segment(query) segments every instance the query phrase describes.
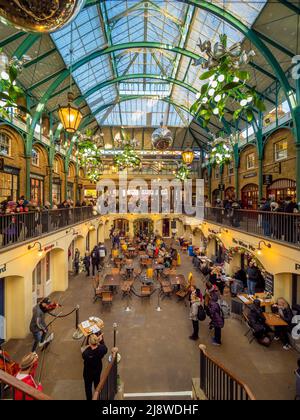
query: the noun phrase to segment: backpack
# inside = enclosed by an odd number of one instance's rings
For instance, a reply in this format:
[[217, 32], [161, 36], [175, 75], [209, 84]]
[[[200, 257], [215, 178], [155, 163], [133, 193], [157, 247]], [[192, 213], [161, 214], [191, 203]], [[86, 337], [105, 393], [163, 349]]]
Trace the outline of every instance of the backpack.
[[98, 256], [97, 255], [96, 251], [93, 251], [92, 253], [92, 257], [93, 259], [97, 259]]
[[202, 305], [199, 305], [198, 310], [198, 314], [197, 316], [199, 321], [203, 322], [203, 320], [204, 322], [206, 318], [206, 314], [204, 309]]
[[104, 248], [100, 248], [99, 251], [99, 255], [101, 258], [105, 257], [106, 253]]
[[231, 309], [230, 308], [226, 301], [222, 300], [219, 300], [218, 303], [220, 307], [221, 311], [221, 315], [222, 315], [224, 319], [226, 319], [230, 318], [231, 313]]

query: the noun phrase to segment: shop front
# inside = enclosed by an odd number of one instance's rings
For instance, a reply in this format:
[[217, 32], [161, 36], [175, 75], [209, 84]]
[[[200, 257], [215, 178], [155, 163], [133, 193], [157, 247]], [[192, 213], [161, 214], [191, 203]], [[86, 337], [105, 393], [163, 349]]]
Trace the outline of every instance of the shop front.
[[143, 235], [144, 234], [148, 236], [149, 235], [153, 234], [154, 228], [154, 224], [152, 220], [150, 219], [139, 219], [141, 220], [136, 220], [134, 223], [134, 232], [135, 236], [137, 234]]
[[61, 179], [58, 177], [53, 177], [52, 184], [52, 198], [53, 202], [55, 200], [58, 205], [61, 201]]
[[37, 205], [42, 205], [44, 202], [44, 177], [39, 175], [34, 174], [30, 174], [30, 199], [35, 201], [39, 204]]
[[166, 218], [167, 219], [163, 219], [162, 224], [162, 236], [165, 238], [169, 238], [171, 236], [170, 231], [170, 219]]
[[257, 210], [258, 206], [259, 189], [257, 184], [247, 184], [242, 190], [242, 204], [244, 209], [255, 210]]
[[19, 198], [19, 169], [12, 167], [7, 166], [3, 164], [3, 158], [0, 158], [0, 202], [5, 201], [8, 197], [12, 197], [12, 200], [15, 201]]
[[51, 270], [51, 253], [49, 252], [37, 265], [34, 270], [32, 274], [32, 306], [36, 305], [38, 300], [42, 298], [50, 295], [52, 291]]
[[129, 224], [128, 220], [120, 218], [121, 219], [118, 219], [114, 220], [113, 225], [114, 229], [124, 234], [125, 236], [129, 231]]
[[267, 196], [272, 198], [273, 199], [278, 202], [280, 200], [284, 200], [288, 197], [295, 198], [296, 196], [296, 182], [290, 179], [280, 179], [275, 181], [268, 187], [267, 192]]
[[74, 200], [74, 184], [70, 182], [68, 182], [67, 185], [67, 199], [72, 200]]
[[225, 199], [227, 198], [231, 200], [235, 199], [236, 194], [235, 193], [235, 188], [233, 187], [228, 187], [225, 191]]

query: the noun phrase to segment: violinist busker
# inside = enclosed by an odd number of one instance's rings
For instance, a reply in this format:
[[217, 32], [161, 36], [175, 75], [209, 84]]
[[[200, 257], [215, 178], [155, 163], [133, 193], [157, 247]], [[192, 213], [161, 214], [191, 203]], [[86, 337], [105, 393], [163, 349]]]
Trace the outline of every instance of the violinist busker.
[[82, 357], [84, 361], [84, 367], [83, 376], [85, 384], [86, 400], [92, 400], [92, 386], [96, 389], [100, 381], [101, 374], [102, 370], [102, 361], [103, 357], [107, 354], [108, 349], [104, 342], [103, 335], [98, 336], [94, 334], [89, 337], [89, 344], [83, 352]]
[[50, 298], [45, 298], [33, 308], [33, 314], [30, 325], [30, 330], [33, 336], [34, 340], [33, 346], [32, 348], [32, 352], [35, 352], [38, 347], [43, 347], [52, 341], [54, 337], [53, 333], [46, 338], [48, 331], [47, 324], [46, 326], [45, 318], [46, 314], [56, 309], [59, 305], [51, 302]]

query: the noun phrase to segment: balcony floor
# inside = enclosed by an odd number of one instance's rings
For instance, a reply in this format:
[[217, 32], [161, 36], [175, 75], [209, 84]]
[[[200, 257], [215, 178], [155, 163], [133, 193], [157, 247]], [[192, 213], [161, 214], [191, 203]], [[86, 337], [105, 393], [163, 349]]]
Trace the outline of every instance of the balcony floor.
[[[201, 324], [199, 343], [192, 342], [188, 338], [192, 330], [189, 318], [189, 310], [182, 302], [178, 303], [175, 297], [161, 301], [162, 312], [157, 312], [157, 293], [149, 299], [140, 299], [134, 296], [131, 301], [132, 312], [125, 312], [126, 300], [122, 300], [120, 292], [115, 298], [111, 308], [103, 308], [101, 302], [92, 303], [92, 281], [81, 274], [77, 277], [71, 277], [68, 291], [62, 294], [61, 302], [65, 313], [69, 312], [76, 304], [80, 304], [80, 319], [84, 320], [91, 316], [100, 316], [105, 322], [105, 340], [110, 349], [113, 343], [112, 324], [117, 321], [119, 328], [117, 342], [122, 358], [119, 370], [125, 393], [174, 392], [191, 391], [191, 379], [199, 376], [199, 353], [198, 344], [206, 344], [209, 352], [248, 385], [258, 399], [267, 399], [290, 400], [294, 398], [295, 381], [294, 372], [299, 354], [292, 350], [286, 353], [279, 342], [273, 342], [270, 348], [263, 348], [254, 341], [251, 345], [244, 336], [246, 328], [241, 322], [235, 319], [228, 320], [223, 331], [223, 346], [217, 349], [210, 344], [211, 337], [208, 328], [208, 321]], [[80, 349], [81, 341], [74, 341], [72, 337], [75, 322], [74, 315], [65, 319], [57, 320], [53, 328], [55, 339], [47, 351], [42, 378], [45, 393], [56, 399], [85, 399], [82, 375], [82, 363]], [[24, 340], [12, 340], [4, 347], [17, 360], [31, 348], [31, 335]], [[199, 285], [203, 291], [202, 277], [193, 269], [189, 256], [182, 255], [182, 266], [177, 270], [186, 275], [192, 270]], [[61, 294], [54, 294], [54, 300]]]

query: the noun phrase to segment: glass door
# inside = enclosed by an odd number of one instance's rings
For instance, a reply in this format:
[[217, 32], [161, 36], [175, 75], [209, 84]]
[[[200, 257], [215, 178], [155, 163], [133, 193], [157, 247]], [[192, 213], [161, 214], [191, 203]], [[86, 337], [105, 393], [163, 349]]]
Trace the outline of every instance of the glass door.
[[163, 219], [163, 224], [162, 229], [163, 237], [169, 238], [170, 236], [170, 220], [168, 219]]

